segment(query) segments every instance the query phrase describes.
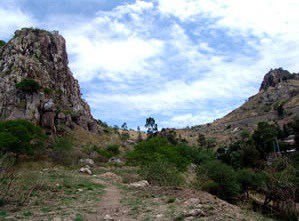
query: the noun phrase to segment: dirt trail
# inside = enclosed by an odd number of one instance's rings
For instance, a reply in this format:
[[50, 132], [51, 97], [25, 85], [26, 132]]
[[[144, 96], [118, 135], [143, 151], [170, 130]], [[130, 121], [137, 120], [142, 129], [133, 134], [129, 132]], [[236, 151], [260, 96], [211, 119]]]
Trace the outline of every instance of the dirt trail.
[[125, 207], [121, 205], [120, 201], [122, 197], [121, 194], [121, 190], [114, 185], [108, 182], [96, 179], [95, 178], [94, 182], [102, 184], [106, 186], [105, 191], [106, 191], [100, 202], [98, 206], [100, 208], [99, 209], [98, 213], [94, 215], [90, 215], [86, 217], [88, 221], [110, 220], [121, 221], [126, 221], [133, 220], [127, 217], [128, 210]]

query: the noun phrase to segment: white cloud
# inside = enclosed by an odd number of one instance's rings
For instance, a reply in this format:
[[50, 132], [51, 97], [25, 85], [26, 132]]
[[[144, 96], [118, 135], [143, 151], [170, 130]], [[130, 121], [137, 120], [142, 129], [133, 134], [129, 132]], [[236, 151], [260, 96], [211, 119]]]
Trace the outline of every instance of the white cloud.
[[19, 8], [15, 7], [12, 5], [2, 5], [0, 9], [0, 16], [1, 20], [0, 25], [0, 39], [7, 39], [11, 38], [12, 33], [14, 33], [14, 31], [23, 27], [28, 27], [35, 26], [37, 22], [35, 21], [33, 17], [25, 13], [21, 10]]
[[86, 21], [82, 23], [70, 28], [63, 33], [67, 39], [68, 51], [73, 57], [71, 65], [75, 75], [80, 81], [87, 81], [96, 78], [115, 81], [124, 81], [152, 76], [153, 72], [151, 70], [153, 65], [159, 64], [159, 59], [155, 59], [163, 50], [164, 42], [143, 33], [148, 28], [148, 24], [144, 23], [143, 13], [148, 10], [152, 10], [153, 4], [151, 3], [142, 1], [138, 1], [134, 4], [129, 4], [117, 7], [111, 11], [107, 12], [98, 12], [97, 17], [93, 18], [86, 26]]
[[[298, 73], [299, 27], [299, 2], [295, 0], [262, 0], [228, 0], [224, 1], [218, 0], [209, 1], [201, 0], [156, 0], [148, 1], [136, 0], [136, 2], [116, 7], [109, 11], [99, 11], [94, 15], [79, 17], [53, 17], [45, 24], [48, 29], [58, 29], [66, 37], [71, 69], [86, 91], [86, 97], [98, 119], [128, 119], [132, 122], [150, 115], [157, 116], [163, 126], [185, 126], [203, 123], [222, 116], [246, 98], [256, 92], [264, 73], [270, 69], [281, 66]], [[16, 7], [15, 11], [0, 9], [0, 16], [8, 19], [0, 24], [0, 34], [2, 35], [22, 26], [32, 26], [36, 23], [32, 17]]]

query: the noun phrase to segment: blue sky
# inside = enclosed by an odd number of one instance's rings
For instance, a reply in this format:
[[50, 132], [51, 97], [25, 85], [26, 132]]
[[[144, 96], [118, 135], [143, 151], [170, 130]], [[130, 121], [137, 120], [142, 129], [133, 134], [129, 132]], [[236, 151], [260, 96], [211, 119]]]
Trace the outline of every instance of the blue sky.
[[36, 27], [49, 30], [57, 30], [66, 38], [71, 70], [79, 81], [84, 97], [90, 105], [94, 117], [105, 121], [111, 125], [120, 125], [126, 121], [130, 129], [143, 126], [147, 117], [151, 116], [157, 120], [159, 127], [174, 127], [178, 128], [206, 123], [223, 116], [240, 105], [250, 96], [257, 93], [264, 74], [272, 68], [282, 67], [292, 72], [299, 72], [298, 56], [299, 52], [299, 2], [294, 0], [225, 0], [85, 0], [0, 0], [0, 39], [9, 40], [16, 29], [23, 27]]

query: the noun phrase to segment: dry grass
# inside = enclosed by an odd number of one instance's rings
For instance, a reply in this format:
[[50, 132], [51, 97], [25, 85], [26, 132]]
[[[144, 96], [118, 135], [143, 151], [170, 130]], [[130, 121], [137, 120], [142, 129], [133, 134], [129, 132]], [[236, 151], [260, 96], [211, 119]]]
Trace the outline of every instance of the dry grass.
[[96, 213], [97, 209], [96, 206], [102, 195], [104, 186], [103, 185], [94, 183], [88, 179], [88, 177], [83, 176], [76, 172], [64, 170], [49, 170], [35, 171], [24, 169], [25, 170], [11, 171], [1, 174], [1, 181], [0, 185], [2, 202], [3, 203], [2, 210], [4, 213], [3, 217], [15, 219], [42, 220], [55, 217], [72, 217], [77, 214], [92, 213]]

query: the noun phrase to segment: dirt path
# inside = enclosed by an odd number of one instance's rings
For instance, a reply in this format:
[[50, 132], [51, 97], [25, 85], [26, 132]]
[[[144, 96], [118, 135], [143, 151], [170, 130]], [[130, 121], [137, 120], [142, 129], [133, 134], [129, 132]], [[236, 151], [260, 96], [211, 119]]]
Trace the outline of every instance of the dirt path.
[[133, 219], [128, 218], [127, 213], [128, 213], [127, 209], [123, 206], [121, 205], [120, 201], [122, 197], [121, 194], [121, 190], [114, 185], [108, 182], [96, 179], [97, 180], [93, 180], [94, 182], [102, 184], [106, 186], [105, 191], [106, 191], [100, 202], [98, 206], [99, 210], [97, 214], [95, 215], [91, 215], [86, 217], [88, 221], [110, 220], [121, 221], [128, 221]]

